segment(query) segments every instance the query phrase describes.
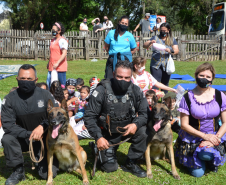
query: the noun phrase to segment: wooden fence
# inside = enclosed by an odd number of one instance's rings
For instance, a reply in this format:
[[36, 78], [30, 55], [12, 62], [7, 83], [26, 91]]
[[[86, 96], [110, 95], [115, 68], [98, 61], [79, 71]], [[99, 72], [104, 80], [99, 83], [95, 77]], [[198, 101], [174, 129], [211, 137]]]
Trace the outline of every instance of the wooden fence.
[[[52, 38], [51, 32], [32, 31], [18, 30], [0, 30], [0, 57], [3, 58], [29, 59], [33, 59], [37, 60], [38, 58], [46, 60], [48, 59], [50, 54], [49, 49], [50, 41]], [[173, 35], [176, 39], [178, 43], [180, 52], [178, 56], [174, 56], [176, 60], [187, 61], [185, 60], [206, 61], [210, 61], [218, 59], [224, 59], [224, 41], [224, 37], [206, 36], [185, 35], [181, 35], [181, 32], [174, 31]], [[106, 36], [106, 32], [93, 33], [92, 31], [88, 32], [80, 32], [73, 31], [65, 33], [65, 36], [68, 41], [69, 46], [68, 49], [68, 55], [67, 53], [68, 60], [85, 59], [87, 60], [95, 58], [100, 59], [107, 59], [108, 55], [104, 47], [104, 40]], [[131, 32], [134, 36], [137, 43], [137, 52], [132, 56], [143, 56], [150, 59], [152, 54], [152, 49], [148, 50], [143, 48], [143, 44], [156, 34], [143, 34], [140, 32]]]

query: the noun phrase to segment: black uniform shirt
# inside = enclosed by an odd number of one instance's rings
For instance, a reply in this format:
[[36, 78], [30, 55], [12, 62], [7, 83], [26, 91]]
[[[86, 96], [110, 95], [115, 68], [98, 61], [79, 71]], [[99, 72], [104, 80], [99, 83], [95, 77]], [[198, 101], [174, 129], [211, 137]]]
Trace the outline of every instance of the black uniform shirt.
[[[102, 107], [104, 103], [105, 99], [105, 88], [101, 85], [99, 85], [94, 91], [90, 97], [88, 105], [86, 110], [85, 111], [84, 117], [85, 125], [87, 129], [91, 136], [95, 138], [95, 140], [97, 140], [101, 137], [103, 137], [101, 131], [100, 127], [98, 127], [97, 123], [98, 119], [100, 116], [102, 111]], [[147, 124], [147, 116], [148, 104], [146, 99], [138, 86], [132, 84], [132, 92], [134, 93], [135, 99], [134, 105], [135, 109], [135, 112], [138, 113], [138, 117], [134, 118], [132, 122], [136, 124], [137, 128], [138, 129], [143, 126]]]
[[50, 92], [46, 90], [44, 90], [38, 87], [36, 87], [33, 93], [31, 95], [23, 93], [18, 89], [12, 92], [5, 96], [5, 97], [2, 101], [2, 107], [1, 118], [3, 129], [6, 134], [9, 134], [17, 138], [28, 138], [33, 130], [38, 126], [45, 120], [47, 119], [47, 104], [49, 99], [51, 99], [54, 105], [58, 106]]

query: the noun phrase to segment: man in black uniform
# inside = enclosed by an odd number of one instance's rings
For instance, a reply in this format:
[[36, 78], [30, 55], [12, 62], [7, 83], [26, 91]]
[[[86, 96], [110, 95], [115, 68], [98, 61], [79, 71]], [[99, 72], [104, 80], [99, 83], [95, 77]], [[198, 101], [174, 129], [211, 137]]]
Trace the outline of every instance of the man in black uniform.
[[[89, 103], [84, 116], [85, 125], [91, 136], [95, 138], [98, 150], [99, 150], [99, 159], [101, 163], [101, 169], [107, 172], [117, 171], [118, 167], [116, 153], [118, 146], [109, 146], [109, 145], [118, 143], [131, 136], [131, 138], [128, 142], [132, 143], [129, 149], [126, 162], [122, 169], [127, 172], [129, 172], [139, 177], [146, 177], [146, 172], [140, 169], [136, 164], [137, 159], [141, 158], [147, 147], [147, 136], [146, 132], [147, 116], [148, 105], [147, 101], [139, 87], [131, 83], [132, 70], [131, 65], [128, 61], [118, 61], [115, 69], [114, 76], [111, 80], [102, 80], [90, 97]], [[117, 131], [116, 127], [123, 127], [128, 130], [122, 135]]]
[[[2, 102], [2, 111], [1, 118], [3, 129], [5, 133], [2, 139], [2, 143], [4, 148], [4, 152], [6, 160], [6, 166], [13, 168], [13, 172], [4, 184], [11, 185], [18, 184], [20, 181], [25, 179], [24, 165], [24, 159], [22, 153], [29, 150], [29, 140], [33, 137], [34, 142], [33, 144], [34, 152], [36, 159], [39, 159], [41, 146], [39, 140], [41, 139], [44, 132], [44, 127], [47, 127], [44, 124], [47, 117], [47, 103], [50, 98], [54, 102], [55, 102], [54, 98], [49, 92], [38, 87], [34, 84], [38, 81], [35, 68], [31, 65], [25, 64], [19, 68], [17, 79], [19, 88], [5, 96]], [[47, 170], [48, 172], [46, 154], [44, 158], [40, 163], [36, 164], [38, 168], [38, 173], [43, 179], [47, 179]], [[53, 174], [54, 178], [57, 174], [58, 166], [58, 161], [55, 159], [53, 166]], [[43, 137], [44, 144], [45, 142], [45, 134]], [[59, 105], [55, 103], [55, 107]], [[47, 153], [45, 150], [45, 154]]]

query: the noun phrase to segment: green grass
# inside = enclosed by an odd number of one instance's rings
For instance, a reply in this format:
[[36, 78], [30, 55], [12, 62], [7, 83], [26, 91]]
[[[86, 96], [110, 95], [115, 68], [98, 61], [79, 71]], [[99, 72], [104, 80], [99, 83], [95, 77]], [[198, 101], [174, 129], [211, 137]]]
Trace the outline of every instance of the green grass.
[[[164, 184], [184, 184], [188, 185], [193, 184], [205, 185], [214, 184], [219, 185], [226, 184], [226, 165], [220, 167], [218, 173], [206, 172], [205, 177], [197, 178], [190, 176], [186, 168], [179, 164], [176, 158], [176, 162], [177, 170], [181, 178], [180, 181], [174, 179], [171, 174], [171, 166], [169, 163], [160, 160], [152, 162], [153, 179], [144, 178], [142, 179], [134, 176], [119, 169], [115, 172], [111, 173], [103, 173], [98, 166], [94, 179], [91, 178], [91, 173], [94, 161], [91, 154], [91, 151], [88, 146], [89, 140], [84, 140], [80, 141], [80, 145], [84, 148], [87, 153], [88, 157], [86, 168], [89, 180], [91, 184], [97, 184], [95, 185], [104, 184], [157, 184], [155, 185]], [[69, 66], [67, 74], [67, 78], [76, 78], [80, 77], [84, 79], [86, 85], [88, 85], [88, 81], [91, 77], [96, 76], [101, 79], [104, 75], [105, 65], [106, 61], [93, 62], [89, 61], [80, 60], [78, 61], [69, 61]], [[34, 64], [39, 64], [36, 66], [39, 82], [45, 81], [47, 76], [46, 61], [25, 61], [19, 60], [15, 61], [9, 60], [1, 60], [0, 65], [21, 64], [27, 63]], [[22, 184], [44, 184], [47, 182], [40, 179], [36, 171], [31, 171], [31, 161], [28, 154], [25, 154], [25, 159], [26, 181], [19, 183]], [[58, 176], [54, 180], [54, 184], [82, 184], [82, 180], [81, 176], [75, 173], [59, 172]], [[194, 73], [197, 66], [201, 64], [201, 62], [175, 62], [176, 68], [176, 73], [181, 74], [188, 74], [194, 77]], [[9, 91], [13, 87], [18, 85], [15, 76], [0, 80], [0, 98], [3, 98]], [[5, 158], [3, 153], [3, 149], [0, 149], [0, 184], [4, 184], [5, 180], [10, 176], [11, 171], [5, 167]], [[130, 144], [126, 143], [119, 147], [117, 154], [119, 164], [123, 164], [126, 158]], [[216, 61], [212, 62], [218, 74], [225, 74], [226, 61]], [[222, 79], [215, 79], [213, 84], [220, 85], [226, 84], [226, 80]], [[178, 83], [190, 83], [185, 81], [170, 80], [170, 87], [174, 86]], [[150, 59], [145, 68], [149, 71]], [[141, 167], [146, 170], [145, 163], [141, 163]], [[178, 136], [174, 132], [174, 140]]]

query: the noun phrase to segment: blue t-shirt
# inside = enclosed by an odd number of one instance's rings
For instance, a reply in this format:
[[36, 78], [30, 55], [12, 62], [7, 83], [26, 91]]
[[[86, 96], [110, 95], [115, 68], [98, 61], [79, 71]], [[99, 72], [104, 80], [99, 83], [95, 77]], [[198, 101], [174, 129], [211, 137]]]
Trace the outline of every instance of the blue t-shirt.
[[107, 35], [106, 39], [105, 37], [105, 42], [110, 45], [109, 51], [109, 55], [114, 54], [120, 52], [120, 53], [129, 52], [133, 49], [137, 47], [134, 37], [130, 32], [126, 31], [122, 36], [118, 35], [118, 41], [115, 41], [114, 37], [115, 31], [116, 30], [111, 30]]

